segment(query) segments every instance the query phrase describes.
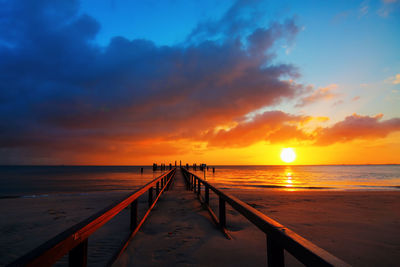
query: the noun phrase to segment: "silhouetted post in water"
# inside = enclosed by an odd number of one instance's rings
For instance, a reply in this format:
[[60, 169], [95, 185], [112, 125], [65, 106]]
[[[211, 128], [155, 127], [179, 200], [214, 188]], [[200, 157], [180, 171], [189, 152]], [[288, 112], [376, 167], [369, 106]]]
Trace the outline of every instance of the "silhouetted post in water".
[[215, 173], [215, 167], [213, 167], [213, 173]]
[[190, 164], [186, 163], [186, 169], [189, 170], [189, 165]]
[[143, 166], [141, 169], [141, 173], [143, 173]]
[[177, 161], [175, 159], [175, 167], [177, 167]]
[[181, 164], [181, 159], [180, 162], [180, 167], [182, 167]]
[[209, 170], [209, 166], [207, 166], [207, 172]]
[[193, 165], [193, 170], [196, 171], [196, 167], [197, 167], [195, 162]]
[[169, 167], [170, 171], [172, 168], [172, 164], [170, 162]]
[[157, 164], [155, 163], [153, 163], [153, 171], [156, 171], [157, 169]]

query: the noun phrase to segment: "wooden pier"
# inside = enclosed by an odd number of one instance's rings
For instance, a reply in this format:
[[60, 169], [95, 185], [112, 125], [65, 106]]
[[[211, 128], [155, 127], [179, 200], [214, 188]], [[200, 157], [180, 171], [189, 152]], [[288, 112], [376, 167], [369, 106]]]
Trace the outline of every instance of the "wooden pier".
[[[203, 266], [212, 261], [214, 265], [223, 266], [248, 266], [250, 262], [257, 265], [280, 266], [285, 266], [284, 250], [289, 253], [306, 266], [350, 266], [344, 262], [238, 199], [215, 187], [211, 184], [185, 169], [178, 167], [168, 171], [124, 198], [87, 219], [70, 228], [13, 262], [8, 266], [51, 266], [65, 254], [69, 254], [69, 266], [87, 266], [88, 237], [125, 208], [130, 207], [130, 234], [125, 240], [121, 240], [121, 247], [108, 262], [108, 266], [173, 266], [180, 265], [187, 266], [198, 265]], [[229, 217], [228, 208], [240, 214], [250, 223], [260, 229], [252, 236], [247, 235], [243, 238], [263, 240], [263, 245], [244, 249], [243, 245], [248, 244], [229, 229]], [[147, 210], [142, 218], [138, 218], [138, 198], [144, 194], [148, 195]], [[211, 205], [210, 200], [217, 200], [217, 205]], [[213, 209], [218, 210], [217, 216]]]

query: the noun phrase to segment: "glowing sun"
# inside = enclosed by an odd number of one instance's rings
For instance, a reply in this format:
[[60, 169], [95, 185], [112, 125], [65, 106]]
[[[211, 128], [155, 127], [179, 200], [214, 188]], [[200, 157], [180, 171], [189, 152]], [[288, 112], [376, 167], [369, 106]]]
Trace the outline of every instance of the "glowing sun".
[[291, 148], [286, 148], [282, 149], [280, 156], [282, 160], [283, 161], [287, 163], [291, 163], [292, 162], [296, 159], [296, 155], [293, 149]]

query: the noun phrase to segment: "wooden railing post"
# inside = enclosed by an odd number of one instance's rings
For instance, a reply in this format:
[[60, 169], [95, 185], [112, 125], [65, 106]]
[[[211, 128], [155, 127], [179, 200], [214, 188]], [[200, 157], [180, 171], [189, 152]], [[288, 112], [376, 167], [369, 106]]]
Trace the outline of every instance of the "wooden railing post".
[[197, 179], [198, 178], [194, 177], [194, 187], [193, 191], [196, 192], [197, 188]]
[[137, 199], [133, 201], [130, 206], [131, 206], [131, 215], [130, 228], [132, 232], [135, 228], [136, 230], [137, 224], [138, 207], [138, 202]]
[[209, 204], [209, 186], [207, 185], [205, 185], [205, 202], [208, 206]]
[[170, 177], [166, 177], [167, 183], [166, 191], [167, 190], [169, 190], [170, 185], [171, 187], [172, 179]]
[[201, 193], [201, 183], [199, 179], [198, 180], [198, 187], [197, 194], [200, 195]]
[[219, 220], [220, 226], [221, 228], [225, 228], [226, 224], [226, 210], [225, 201], [220, 195], [219, 198]]
[[186, 183], [186, 190], [190, 190], [190, 180], [188, 175], [186, 175], [188, 174], [184, 172], [185, 174], [184, 175]]
[[156, 196], [160, 195], [159, 194], [160, 189], [159, 186], [159, 182], [157, 182], [156, 185]]
[[148, 196], [148, 200], [149, 208], [152, 204], [153, 200], [153, 187], [150, 187], [148, 191], [149, 192]]
[[272, 237], [268, 235], [266, 235], [267, 251], [267, 263], [268, 267], [283, 267], [284, 265], [284, 250], [278, 243], [274, 241]]
[[74, 248], [69, 252], [69, 266], [72, 267], [86, 267], [87, 265], [87, 257], [88, 243], [88, 239], [86, 239], [83, 241]]

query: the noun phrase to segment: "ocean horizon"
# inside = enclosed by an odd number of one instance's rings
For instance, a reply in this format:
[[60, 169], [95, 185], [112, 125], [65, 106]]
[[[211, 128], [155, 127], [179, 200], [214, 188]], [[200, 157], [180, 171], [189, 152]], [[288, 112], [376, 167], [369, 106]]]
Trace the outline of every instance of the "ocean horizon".
[[[400, 190], [400, 165], [393, 164], [387, 165], [377, 165], [212, 165], [204, 173], [197, 167], [196, 172], [191, 165], [190, 170], [222, 189], [265, 190], [333, 190], [339, 191], [354, 190]], [[26, 197], [46, 197], [57, 194], [86, 194], [94, 192], [129, 191], [135, 190], [161, 174], [160, 169], [153, 171], [152, 166], [146, 165], [112, 165], [108, 166], [84, 165], [15, 165], [11, 166], [0, 166], [0, 199]], [[215, 173], [211, 170], [214, 166]], [[139, 172], [143, 167], [143, 173]], [[167, 164], [166, 169], [170, 169]]]

